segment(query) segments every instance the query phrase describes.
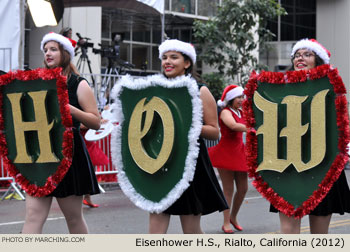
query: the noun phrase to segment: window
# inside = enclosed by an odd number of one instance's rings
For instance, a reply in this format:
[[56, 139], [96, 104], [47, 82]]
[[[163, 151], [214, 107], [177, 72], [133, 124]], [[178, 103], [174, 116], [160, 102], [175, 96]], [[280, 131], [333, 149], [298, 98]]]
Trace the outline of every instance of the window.
[[203, 16], [207, 16], [211, 17], [216, 15], [217, 13], [219, 3], [220, 5], [220, 0], [197, 0], [198, 4], [198, 15]]
[[195, 0], [172, 0], [172, 8], [171, 10], [175, 12], [180, 12], [190, 14], [195, 14]]
[[[160, 70], [161, 68], [161, 62], [159, 58], [159, 55], [158, 46], [153, 46], [152, 49], [152, 65], [154, 70]], [[147, 69], [149, 69], [148, 67]]]
[[133, 41], [146, 42], [150, 42], [150, 29], [149, 25], [133, 25]]
[[170, 5], [169, 1], [171, 0], [165, 0], [164, 3], [164, 9], [166, 10], [170, 10]]
[[150, 53], [150, 46], [145, 45], [141, 45], [133, 44], [132, 51], [132, 62], [135, 66], [136, 69], [147, 69], [148, 61]]
[[[316, 34], [316, 0], [278, 0], [280, 4], [284, 7], [288, 14], [280, 17], [280, 21], [276, 20], [272, 20], [269, 22], [268, 27], [276, 36], [273, 40], [276, 41], [294, 41], [299, 40], [303, 38], [315, 38]], [[278, 26], [280, 23], [280, 30], [278, 30]]]
[[[119, 45], [120, 49], [119, 55], [121, 60], [127, 61], [135, 65], [135, 71], [140, 71], [155, 72], [160, 70], [160, 61], [158, 58], [158, 46], [161, 42], [161, 29], [162, 27], [161, 20], [158, 15], [139, 13], [130, 10], [107, 8], [102, 8], [102, 44], [107, 47], [114, 45], [113, 39], [115, 34], [120, 34], [122, 38]], [[195, 15], [206, 16], [211, 16], [215, 15], [218, 6], [223, 0], [164, 0], [165, 10], [177, 13], [175, 15], [166, 13], [165, 18], [165, 32], [166, 36], [172, 39], [178, 39], [192, 43], [194, 42], [193, 37], [192, 26]], [[102, 67], [105, 68], [108, 66], [108, 61], [102, 57]]]

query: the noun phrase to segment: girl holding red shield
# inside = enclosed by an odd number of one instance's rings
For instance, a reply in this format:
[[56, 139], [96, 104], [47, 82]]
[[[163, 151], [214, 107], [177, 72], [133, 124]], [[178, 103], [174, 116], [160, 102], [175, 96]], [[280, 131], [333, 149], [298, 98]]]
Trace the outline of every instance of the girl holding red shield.
[[[333, 213], [337, 213], [343, 215], [345, 212], [350, 213], [350, 192], [344, 171], [342, 170], [339, 178], [335, 181], [325, 197], [322, 200], [309, 214], [310, 231], [314, 234], [326, 234], [328, 231], [331, 219]], [[302, 39], [295, 44], [291, 52], [293, 70], [298, 71], [307, 71], [324, 64], [329, 64], [331, 54], [327, 49], [314, 39]], [[281, 229], [281, 233], [285, 233], [296, 234], [300, 233], [301, 218], [294, 218], [293, 216], [289, 217], [280, 211], [279, 213]], [[275, 212], [279, 212], [271, 204], [270, 211]]]
[[73, 142], [73, 157], [72, 164], [62, 180], [53, 192], [47, 196], [41, 197], [26, 196], [26, 209], [25, 222], [21, 233], [42, 233], [43, 226], [48, 216], [53, 197], [56, 197], [59, 206], [65, 216], [68, 227], [70, 233], [88, 233], [88, 229], [82, 214], [82, 207], [83, 195], [87, 194], [91, 195], [99, 193], [99, 190], [93, 166], [90, 159], [83, 139], [79, 131], [79, 127], [81, 123], [88, 127], [96, 130], [100, 128], [100, 117], [92, 90], [86, 80], [80, 77], [71, 61], [74, 56], [74, 48], [69, 40], [65, 37], [59, 34], [53, 33], [48, 33], [43, 38], [41, 42], [41, 49], [44, 54], [44, 63], [46, 68], [51, 69], [58, 67], [62, 67], [62, 74], [67, 77], [67, 81], [69, 100], [69, 106], [73, 121], [73, 133], [74, 137]]

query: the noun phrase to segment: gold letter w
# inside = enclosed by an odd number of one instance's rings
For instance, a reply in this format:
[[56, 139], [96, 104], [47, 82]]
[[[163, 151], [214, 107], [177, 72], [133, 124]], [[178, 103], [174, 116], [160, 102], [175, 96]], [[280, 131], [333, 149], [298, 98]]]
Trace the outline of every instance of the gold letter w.
[[[278, 136], [278, 104], [269, 101], [265, 99], [256, 91], [254, 95], [254, 102], [257, 108], [263, 112], [263, 119], [264, 123], [257, 129], [257, 134], [263, 134], [263, 160], [256, 171], [267, 170], [271, 170], [279, 172], [283, 172], [289, 165], [293, 164], [295, 168], [299, 173], [315, 167], [324, 159], [326, 148], [326, 141], [325, 108], [326, 105], [325, 100], [326, 95], [329, 90], [324, 90], [317, 93], [313, 98], [311, 104], [311, 115], [310, 122], [311, 126], [309, 128], [309, 123], [302, 125], [302, 104], [307, 98], [307, 96], [296, 96], [292, 95], [284, 97], [282, 104], [287, 104], [287, 112], [286, 127], [283, 128]], [[310, 128], [311, 136], [311, 159], [306, 164], [302, 160], [302, 137], [306, 132]], [[287, 159], [278, 159], [278, 138], [279, 136], [287, 138]]]
[[27, 131], [37, 131], [40, 151], [40, 155], [36, 161], [37, 163], [41, 163], [58, 162], [59, 160], [52, 151], [49, 131], [52, 129], [54, 121], [48, 124], [46, 115], [45, 102], [45, 98], [48, 91], [39, 91], [35, 92], [28, 92], [28, 95], [32, 98], [33, 102], [36, 121], [26, 122], [22, 121], [22, 116], [20, 104], [20, 101], [23, 94], [21, 93], [13, 93], [7, 95], [10, 101], [12, 107], [14, 128], [16, 143], [17, 156], [14, 160], [14, 163], [33, 163], [34, 161], [28, 154], [26, 150], [25, 135], [24, 133]]

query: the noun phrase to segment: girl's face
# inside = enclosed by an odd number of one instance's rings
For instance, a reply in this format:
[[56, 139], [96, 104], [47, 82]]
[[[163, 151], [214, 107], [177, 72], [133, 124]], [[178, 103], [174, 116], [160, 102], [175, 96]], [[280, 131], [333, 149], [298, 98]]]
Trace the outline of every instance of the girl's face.
[[61, 54], [58, 43], [54, 41], [48, 41], [44, 46], [44, 59], [48, 68], [52, 69], [53, 68], [58, 67], [61, 61]]
[[190, 67], [191, 63], [189, 60], [185, 60], [183, 56], [180, 52], [172, 51], [168, 51], [163, 54], [162, 59], [162, 67], [164, 71], [165, 76], [169, 78], [174, 78], [185, 74], [186, 69]]
[[304, 70], [308, 70], [314, 68], [316, 65], [315, 57], [315, 53], [307, 49], [300, 49], [294, 54], [293, 61], [293, 65], [295, 70], [297, 71]]
[[232, 103], [232, 108], [234, 109], [238, 109], [242, 107], [242, 104], [244, 100], [244, 95], [240, 95], [242, 96], [239, 96], [235, 98], [234, 99]]
[[70, 29], [67, 34], [67, 37], [71, 39], [72, 39], [72, 30]]

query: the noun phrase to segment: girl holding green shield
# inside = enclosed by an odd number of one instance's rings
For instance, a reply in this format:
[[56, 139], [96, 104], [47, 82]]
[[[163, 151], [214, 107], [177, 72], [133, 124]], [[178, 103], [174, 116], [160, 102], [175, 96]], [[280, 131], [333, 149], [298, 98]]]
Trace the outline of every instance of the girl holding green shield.
[[[207, 149], [202, 138], [216, 140], [219, 136], [219, 132], [216, 103], [212, 95], [206, 86], [199, 84], [200, 97], [203, 107], [203, 122], [199, 142], [200, 149], [195, 170], [194, 177], [189, 186], [177, 200], [167, 209], [161, 213], [150, 213], [149, 233], [166, 233], [167, 231], [171, 215], [179, 215], [182, 227], [184, 233], [203, 233], [200, 224], [201, 215], [208, 214], [217, 211], [222, 211], [229, 208], [228, 207], [214, 172], [208, 156]], [[163, 41], [159, 48], [159, 57], [162, 62], [163, 73], [166, 78], [171, 79], [186, 75], [190, 75], [196, 79], [197, 83], [201, 83], [194, 69], [194, 65], [196, 61], [196, 53], [193, 45], [174, 39]]]

